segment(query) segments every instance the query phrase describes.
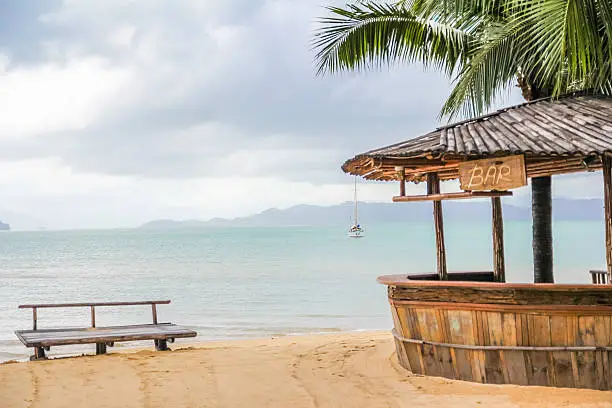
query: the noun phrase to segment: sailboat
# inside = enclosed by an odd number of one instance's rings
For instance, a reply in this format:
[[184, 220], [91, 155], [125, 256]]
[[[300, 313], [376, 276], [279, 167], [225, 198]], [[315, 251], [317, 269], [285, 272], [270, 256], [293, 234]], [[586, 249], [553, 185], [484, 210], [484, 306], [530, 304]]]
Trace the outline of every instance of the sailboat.
[[364, 229], [360, 225], [358, 219], [358, 212], [357, 189], [357, 176], [355, 176], [354, 193], [354, 206], [353, 223], [348, 232], [349, 237], [354, 238], [360, 238], [364, 236]]

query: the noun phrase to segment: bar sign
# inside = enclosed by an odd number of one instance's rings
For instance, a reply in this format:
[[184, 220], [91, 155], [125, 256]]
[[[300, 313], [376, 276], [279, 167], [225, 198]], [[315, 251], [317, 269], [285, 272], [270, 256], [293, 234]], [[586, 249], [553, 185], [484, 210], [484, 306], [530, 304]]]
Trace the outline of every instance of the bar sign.
[[498, 158], [466, 161], [459, 164], [460, 185], [462, 190], [467, 191], [505, 191], [527, 185], [527, 180], [523, 154]]

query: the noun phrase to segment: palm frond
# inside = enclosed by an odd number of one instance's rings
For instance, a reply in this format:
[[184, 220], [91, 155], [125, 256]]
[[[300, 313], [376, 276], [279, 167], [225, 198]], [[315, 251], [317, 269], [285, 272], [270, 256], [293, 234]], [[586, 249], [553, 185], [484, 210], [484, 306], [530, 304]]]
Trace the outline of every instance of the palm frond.
[[593, 76], [605, 62], [601, 33], [602, 23], [597, 11], [598, 0], [544, 0], [540, 1], [522, 0], [515, 0], [509, 24], [517, 35], [518, 46], [523, 57], [521, 63], [524, 69], [529, 72], [534, 80], [541, 84], [548, 84], [556, 95], [567, 91], [567, 84], [581, 82], [586, 86], [592, 82]]
[[402, 0], [399, 4], [403, 5], [418, 15], [425, 16], [434, 14], [446, 19], [449, 18], [454, 18], [458, 16], [477, 16], [478, 18], [490, 20], [500, 20], [504, 18], [506, 11], [508, 0]]
[[470, 60], [457, 75], [454, 87], [449, 97], [443, 106], [440, 116], [448, 116], [449, 120], [461, 113], [467, 117], [480, 115], [488, 109], [503, 90], [507, 89], [517, 74], [515, 39], [506, 26], [499, 24], [494, 27], [488, 27], [488, 37], [474, 51]]
[[603, 49], [608, 54], [604, 57], [606, 61], [610, 61], [612, 57], [612, 1], [607, 0], [597, 1], [598, 13], [603, 24], [602, 37]]
[[466, 60], [471, 44], [471, 35], [449, 24], [420, 18], [405, 7], [398, 5], [366, 3], [349, 5], [345, 9], [334, 7], [327, 8], [333, 16], [320, 19], [321, 27], [315, 33], [313, 47], [319, 51], [316, 55], [318, 73], [378, 68], [397, 62], [417, 62], [440, 69], [450, 75], [457, 66]]

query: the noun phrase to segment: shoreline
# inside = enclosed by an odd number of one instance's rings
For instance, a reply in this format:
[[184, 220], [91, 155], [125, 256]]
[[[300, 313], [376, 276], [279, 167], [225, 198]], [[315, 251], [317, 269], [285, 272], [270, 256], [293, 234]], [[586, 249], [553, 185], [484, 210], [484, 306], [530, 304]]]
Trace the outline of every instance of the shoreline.
[[[204, 348], [208, 345], [220, 342], [227, 343], [231, 343], [272, 340], [290, 337], [302, 337], [349, 334], [368, 333], [386, 333], [391, 334], [391, 330], [385, 329], [360, 329], [340, 330], [326, 330], [317, 332], [313, 332], [278, 334], [268, 336], [238, 337], [233, 337], [213, 339], [204, 339], [198, 341], [198, 337], [185, 339], [179, 339], [174, 343], [169, 343], [170, 350], [178, 350], [188, 348]], [[53, 347], [52, 350], [67, 350], [67, 353], [55, 354], [48, 354], [49, 360], [95, 356], [95, 344], [83, 344], [81, 345], [70, 345]], [[128, 353], [142, 351], [153, 350], [152, 341], [120, 342], [112, 347], [107, 347], [107, 355], [122, 353]], [[4, 364], [26, 363], [30, 361], [29, 357], [33, 352], [33, 348], [26, 348], [19, 340], [15, 340], [27, 355], [20, 359], [13, 358], [4, 360], [0, 357], [0, 366]], [[88, 352], [81, 351], [70, 353], [70, 350], [76, 347], [88, 347]], [[0, 356], [4, 352], [0, 349]], [[148, 343], [146, 346], [140, 343]]]
[[493, 406], [497, 408], [531, 407], [536, 408], [565, 406], [580, 407], [612, 408], [612, 392], [513, 385], [486, 385], [411, 374], [399, 366], [394, 350], [393, 338], [388, 331], [288, 336], [246, 340], [175, 343], [173, 352], [157, 352], [150, 349], [128, 348], [105, 355], [61, 358], [35, 362], [0, 364], [0, 398], [4, 408], [56, 408], [68, 406], [107, 407], [231, 407], [236, 406], [299, 407], [400, 407], [429, 408], [452, 406], [458, 408]]

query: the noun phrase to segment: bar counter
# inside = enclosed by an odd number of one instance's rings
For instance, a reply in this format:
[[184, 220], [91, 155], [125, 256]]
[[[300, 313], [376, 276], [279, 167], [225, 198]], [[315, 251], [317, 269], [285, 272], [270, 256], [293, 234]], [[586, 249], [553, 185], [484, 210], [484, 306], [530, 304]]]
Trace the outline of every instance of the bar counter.
[[377, 278], [379, 283], [386, 285], [394, 323], [393, 333], [400, 364], [413, 373], [484, 383], [552, 386], [612, 390], [612, 285], [524, 284], [485, 282], [418, 280], [403, 275], [388, 275]]

